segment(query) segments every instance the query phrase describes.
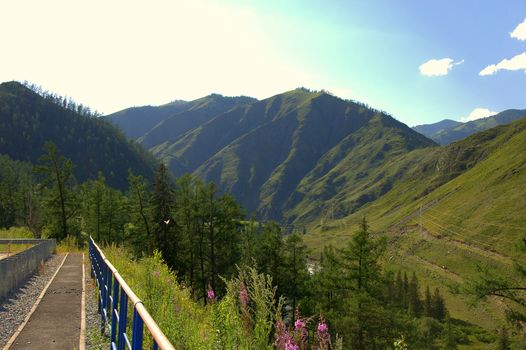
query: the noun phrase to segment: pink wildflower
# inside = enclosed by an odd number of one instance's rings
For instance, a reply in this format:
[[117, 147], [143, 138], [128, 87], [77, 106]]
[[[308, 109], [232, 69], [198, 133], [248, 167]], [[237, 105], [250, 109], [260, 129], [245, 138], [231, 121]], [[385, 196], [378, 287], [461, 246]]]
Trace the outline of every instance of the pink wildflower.
[[249, 295], [247, 289], [243, 286], [244, 287], [240, 290], [239, 295], [240, 301], [243, 306], [247, 306], [249, 302]]
[[275, 345], [277, 349], [282, 350], [300, 350], [298, 346], [288, 332], [286, 327], [282, 320], [278, 320], [276, 324], [276, 338]]
[[210, 288], [207, 293], [207, 296], [209, 300], [215, 300], [216, 296], [214, 291]]
[[155, 278], [159, 278], [160, 274], [160, 272], [156, 270], [155, 271], [154, 269], [153, 274]]
[[317, 333], [318, 337], [319, 349], [329, 349], [330, 340], [330, 336], [328, 327], [323, 318], [321, 317], [319, 324], [318, 322]]

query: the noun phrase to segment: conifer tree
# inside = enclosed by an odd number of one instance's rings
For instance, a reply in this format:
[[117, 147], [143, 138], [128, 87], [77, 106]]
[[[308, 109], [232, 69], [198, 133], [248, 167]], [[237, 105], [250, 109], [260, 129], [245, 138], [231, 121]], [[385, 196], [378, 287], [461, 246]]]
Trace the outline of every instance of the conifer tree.
[[175, 201], [174, 191], [169, 182], [167, 170], [165, 165], [161, 164], [158, 169], [155, 178], [154, 187], [152, 195], [152, 236], [153, 246], [161, 252], [164, 259], [172, 268], [177, 269], [175, 258], [176, 254], [178, 254], [177, 247], [179, 237], [177, 237], [177, 226], [174, 219]]
[[78, 213], [79, 206], [74, 189], [73, 166], [72, 161], [60, 155], [56, 146], [52, 142], [47, 142], [44, 147], [46, 153], [40, 158], [39, 165], [35, 166], [35, 171], [42, 176], [42, 180], [41, 185], [46, 189], [46, 206], [48, 213], [46, 219], [52, 236], [60, 240], [71, 234], [78, 234], [78, 228], [74, 228], [70, 220]]
[[433, 317], [433, 303], [431, 293], [428, 285], [426, 288], [424, 300], [423, 310], [423, 314], [427, 317]]
[[419, 288], [418, 280], [415, 273], [413, 272], [411, 280], [408, 287], [408, 307], [409, 315], [413, 317], [418, 317], [421, 313], [421, 304]]
[[136, 253], [147, 252], [150, 254], [153, 252], [153, 238], [151, 230], [151, 195], [148, 189], [148, 182], [143, 177], [134, 175], [130, 172], [128, 177], [128, 181], [130, 185], [128, 197], [129, 197], [129, 204], [132, 228], [131, 237], [131, 241]]
[[508, 334], [508, 331], [506, 327], [502, 327], [499, 333], [498, 348], [498, 350], [511, 350], [511, 346]]
[[432, 302], [432, 316], [437, 319], [442, 321], [443, 320], [444, 320], [447, 314], [447, 311], [443, 297], [442, 297], [438, 288], [436, 288], [433, 295]]

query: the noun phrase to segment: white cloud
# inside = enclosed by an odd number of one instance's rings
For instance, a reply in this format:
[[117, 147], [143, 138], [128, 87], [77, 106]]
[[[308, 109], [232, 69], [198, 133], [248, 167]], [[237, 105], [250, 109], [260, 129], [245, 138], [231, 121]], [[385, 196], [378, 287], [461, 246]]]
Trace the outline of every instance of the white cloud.
[[526, 40], [526, 19], [516, 27], [510, 34], [511, 37], [522, 41], [525, 40]]
[[486, 108], [482, 108], [478, 107], [480, 108], [475, 108], [468, 116], [460, 118], [460, 121], [463, 122], [473, 121], [474, 120], [488, 117], [497, 114], [497, 112], [490, 110]]
[[479, 74], [479, 75], [483, 76], [496, 74], [495, 73], [500, 70], [512, 70], [510, 71], [519, 70], [524, 70], [526, 74], [526, 52], [515, 56], [510, 59], [505, 59], [497, 64], [490, 65], [484, 68]]
[[454, 60], [450, 58], [443, 58], [441, 59], [432, 59], [426, 62], [419, 66], [420, 74], [427, 76], [442, 76], [447, 75], [454, 65], [463, 64], [464, 60], [458, 62], [454, 62]]

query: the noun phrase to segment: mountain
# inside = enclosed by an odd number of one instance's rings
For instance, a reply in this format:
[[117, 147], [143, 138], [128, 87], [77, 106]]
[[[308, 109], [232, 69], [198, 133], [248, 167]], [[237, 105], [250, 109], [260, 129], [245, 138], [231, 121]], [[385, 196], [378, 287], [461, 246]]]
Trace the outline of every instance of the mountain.
[[30, 162], [35, 164], [43, 153], [43, 147], [46, 141], [54, 142], [60, 153], [72, 160], [75, 166], [74, 175], [80, 181], [96, 178], [99, 171], [103, 173], [110, 185], [120, 189], [127, 188], [128, 169], [132, 169], [134, 173], [153, 179], [156, 161], [138, 145], [128, 141], [124, 135], [115, 127], [102, 119], [82, 112], [80, 108], [73, 108], [56, 96], [50, 95], [42, 95], [17, 82], [0, 83], [0, 154], [5, 154], [15, 160]]
[[228, 110], [235, 106], [253, 102], [257, 99], [243, 96], [235, 97], [226, 97], [219, 94], [211, 94], [211, 95], [191, 101], [177, 100], [168, 104], [157, 106], [151, 106], [133, 107], [105, 116], [104, 118], [116, 125], [125, 133], [128, 138], [137, 139], [148, 147], [151, 147], [165, 138], [174, 138], [171, 132], [183, 133], [202, 123], [211, 117]]
[[[347, 194], [347, 213], [378, 197], [390, 186], [387, 174], [378, 174], [382, 179], [375, 182], [365, 173], [373, 172], [384, 160], [417, 148], [436, 146], [433, 142], [387, 115], [356, 103], [340, 99], [324, 92], [312, 92], [305, 89], [296, 89], [267, 99], [235, 107], [213, 117], [185, 133], [173, 129], [172, 134], [178, 136], [171, 139], [166, 138], [150, 149], [156, 157], [164, 161], [175, 174], [192, 173], [207, 181], [215, 181], [223, 191], [231, 192], [245, 207], [249, 213], [257, 213], [259, 217], [287, 221], [307, 220], [316, 217], [324, 207], [324, 202], [333, 196]], [[293, 210], [299, 206], [306, 208], [301, 213]]]
[[129, 139], [136, 139], [143, 135], [161, 121], [179, 112], [186, 110], [189, 102], [178, 100], [162, 106], [150, 106], [132, 107], [103, 117], [110, 122], [118, 126], [125, 134]]
[[449, 119], [445, 119], [436, 123], [430, 124], [417, 125], [412, 129], [424, 135], [429, 138], [434, 134], [440, 131], [440, 130], [452, 128], [462, 125], [463, 123]]
[[479, 274], [479, 266], [484, 266], [503, 278], [518, 278], [512, 275], [513, 258], [525, 263], [524, 254], [520, 254], [517, 249], [526, 229], [526, 198], [525, 194], [526, 172], [526, 117], [510, 124], [499, 126], [477, 133], [447, 146], [414, 150], [394, 159], [385, 166], [401, 170], [395, 185], [380, 197], [363, 206], [355, 212], [344, 217], [329, 217], [322, 223], [313, 222], [308, 229], [307, 244], [316, 249], [327, 244], [340, 245], [366, 216], [373, 231], [383, 233], [389, 240], [388, 266], [394, 270], [415, 271], [424, 283], [432, 287], [451, 287], [445, 294], [452, 317], [463, 319], [490, 329], [502, 321], [506, 305], [499, 299], [470, 309], [467, 297], [452, 293], [458, 285]]
[[150, 148], [164, 142], [175, 140], [183, 134], [208, 121], [212, 118], [235, 107], [251, 103], [258, 100], [245, 96], [236, 97], [227, 97], [217, 94], [213, 94], [187, 103], [185, 110], [164, 119], [137, 140], [145, 147]]
[[442, 145], [446, 145], [464, 138], [474, 133], [488, 129], [496, 126], [510, 123], [525, 116], [526, 116], [526, 110], [509, 109], [490, 117], [475, 120], [464, 123], [457, 122], [450, 120], [446, 120], [433, 124], [421, 125], [413, 127], [413, 129], [438, 143]]

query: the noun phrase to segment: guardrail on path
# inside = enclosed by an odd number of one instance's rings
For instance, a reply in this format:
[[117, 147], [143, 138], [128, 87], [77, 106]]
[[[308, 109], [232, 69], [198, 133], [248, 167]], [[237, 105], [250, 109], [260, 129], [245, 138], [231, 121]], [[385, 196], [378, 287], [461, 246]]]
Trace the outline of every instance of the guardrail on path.
[[[135, 294], [115, 268], [108, 260], [94, 241], [90, 236], [89, 245], [89, 252], [91, 264], [91, 275], [96, 278], [98, 290], [98, 301], [99, 311], [101, 315], [101, 332], [104, 332], [107, 326], [109, 328], [110, 340], [110, 350], [138, 350], [143, 349], [143, 333], [145, 324], [153, 339], [153, 349], [170, 350], [175, 350], [175, 349], [147, 311], [141, 300]], [[127, 333], [128, 319], [128, 303], [133, 306], [133, 314], [131, 340]]]

